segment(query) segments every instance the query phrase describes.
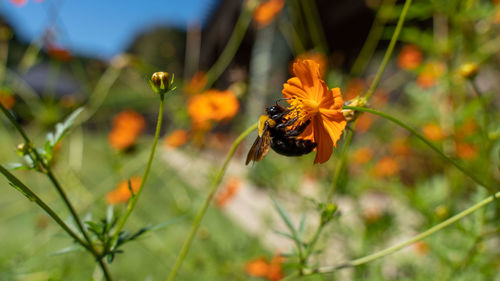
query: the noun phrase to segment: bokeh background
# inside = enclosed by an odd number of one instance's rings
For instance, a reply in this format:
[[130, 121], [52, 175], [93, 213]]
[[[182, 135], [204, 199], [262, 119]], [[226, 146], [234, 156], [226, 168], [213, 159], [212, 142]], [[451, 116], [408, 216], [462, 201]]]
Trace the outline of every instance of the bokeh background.
[[[121, 213], [128, 198], [120, 183], [142, 175], [154, 133], [158, 102], [147, 81], [154, 71], [166, 71], [175, 74], [176, 92], [167, 97], [160, 145], [146, 189], [126, 227], [132, 233], [144, 226], [155, 226], [153, 230], [126, 246], [109, 267], [116, 280], [164, 280], [171, 269], [196, 212], [234, 139], [280, 98], [283, 85], [292, 75], [291, 64], [295, 58], [312, 59], [320, 63], [327, 86], [341, 88], [345, 102], [366, 92], [374, 77], [402, 11], [403, 1], [385, 0], [330, 1], [326, 0], [271, 0], [272, 5], [257, 15], [259, 1], [215, 0], [149, 1], [0, 0], [0, 102], [10, 109], [40, 147], [48, 132], [80, 105], [87, 108], [56, 152], [54, 169], [84, 220], [100, 220], [112, 206], [117, 214]], [[500, 182], [499, 65], [500, 8], [495, 1], [421, 0], [413, 2], [394, 52], [369, 106], [397, 117], [419, 131], [452, 158], [494, 187]], [[362, 114], [356, 126], [348, 126], [355, 136], [345, 155], [347, 160], [337, 184], [333, 202], [339, 206], [338, 216], [323, 231], [310, 264], [315, 266], [336, 264], [380, 250], [408, 238], [444, 220], [489, 194], [403, 129], [374, 115]], [[279, 233], [288, 231], [270, 201], [271, 195], [287, 210], [297, 226], [304, 216], [304, 238], [309, 240], [319, 222], [318, 205], [329, 191], [345, 143], [344, 137], [328, 163], [312, 166], [314, 154], [292, 159], [270, 152], [263, 161], [245, 167], [245, 156], [257, 133], [253, 134], [237, 151], [181, 269], [177, 280], [279, 280], [296, 268], [293, 258], [279, 258], [293, 253], [293, 242]], [[496, 208], [488, 207], [444, 230], [393, 255], [365, 265], [325, 275], [310, 276], [302, 280], [499, 280], [500, 259]], [[1, 178], [0, 183], [0, 280], [88, 280], [99, 271], [89, 254], [77, 249], [57, 225]], [[65, 208], [46, 179], [32, 171], [14, 172], [71, 223]], [[15, 148], [22, 140], [5, 118], [1, 118], [0, 143], [2, 165], [20, 161]], [[476, 71], [472, 76], [463, 71], [470, 62]]]

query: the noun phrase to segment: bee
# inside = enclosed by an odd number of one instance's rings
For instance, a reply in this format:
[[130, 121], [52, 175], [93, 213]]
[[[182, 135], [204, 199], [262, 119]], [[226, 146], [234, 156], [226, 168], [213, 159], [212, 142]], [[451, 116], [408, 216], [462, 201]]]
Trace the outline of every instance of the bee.
[[277, 153], [287, 156], [299, 156], [310, 153], [316, 146], [316, 144], [310, 140], [297, 139], [296, 137], [302, 133], [306, 129], [310, 122], [310, 119], [302, 124], [291, 129], [287, 129], [297, 121], [298, 117], [296, 117], [289, 119], [285, 116], [292, 110], [286, 109], [277, 104], [266, 108], [266, 114], [260, 116], [258, 124], [258, 135], [247, 155], [246, 162], [247, 166], [252, 159], [254, 162], [262, 160], [271, 147]]

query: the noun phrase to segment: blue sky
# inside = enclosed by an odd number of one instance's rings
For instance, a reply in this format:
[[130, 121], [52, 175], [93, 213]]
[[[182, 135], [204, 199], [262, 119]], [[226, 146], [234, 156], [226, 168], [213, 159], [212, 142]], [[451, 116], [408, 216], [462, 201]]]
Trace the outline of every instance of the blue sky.
[[57, 43], [75, 53], [90, 56], [94, 56], [102, 58], [109, 58], [123, 51], [131, 40], [140, 32], [153, 26], [164, 25], [173, 25], [184, 28], [190, 23], [201, 22], [206, 19], [212, 9], [216, 7], [217, 0], [66, 0], [28, 0], [27, 4], [20, 7], [13, 4], [8, 0], [0, 0], [0, 13], [13, 27], [16, 34], [23, 40], [27, 42], [41, 37], [48, 26], [54, 26], [57, 37]]

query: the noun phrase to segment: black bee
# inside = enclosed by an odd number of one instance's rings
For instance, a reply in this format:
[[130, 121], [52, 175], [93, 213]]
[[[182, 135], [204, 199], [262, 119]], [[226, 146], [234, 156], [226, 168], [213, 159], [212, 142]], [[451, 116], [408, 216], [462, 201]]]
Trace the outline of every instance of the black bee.
[[316, 144], [310, 140], [297, 139], [296, 137], [302, 133], [310, 123], [310, 120], [292, 129], [287, 129], [287, 127], [291, 126], [297, 121], [298, 117], [287, 119], [286, 116], [290, 111], [278, 105], [274, 105], [266, 108], [266, 115], [260, 115], [258, 127], [258, 135], [249, 152], [246, 159], [246, 166], [251, 161], [260, 161], [268, 152], [270, 147], [277, 153], [287, 156], [300, 156], [311, 152], [316, 146]]

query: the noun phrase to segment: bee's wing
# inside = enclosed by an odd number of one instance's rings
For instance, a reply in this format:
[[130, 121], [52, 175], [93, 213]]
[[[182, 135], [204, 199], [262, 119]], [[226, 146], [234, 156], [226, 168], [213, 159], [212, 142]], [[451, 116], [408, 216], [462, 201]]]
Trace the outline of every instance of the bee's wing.
[[248, 165], [248, 164], [251, 160], [255, 161], [259, 161], [263, 159], [263, 158], [268, 152], [270, 148], [271, 140], [270, 134], [266, 126], [263, 132], [262, 136], [258, 136], [254, 142], [250, 150], [247, 155], [246, 162], [245, 164]]

